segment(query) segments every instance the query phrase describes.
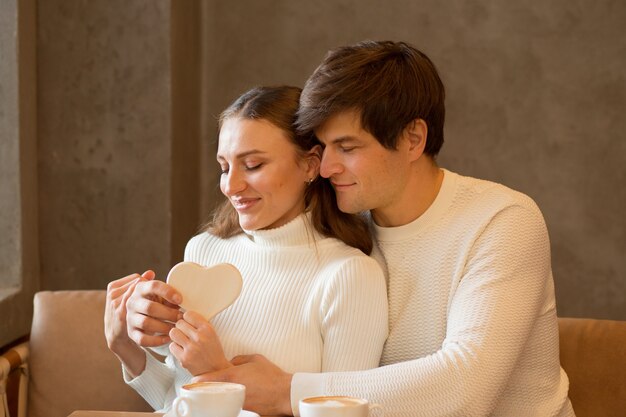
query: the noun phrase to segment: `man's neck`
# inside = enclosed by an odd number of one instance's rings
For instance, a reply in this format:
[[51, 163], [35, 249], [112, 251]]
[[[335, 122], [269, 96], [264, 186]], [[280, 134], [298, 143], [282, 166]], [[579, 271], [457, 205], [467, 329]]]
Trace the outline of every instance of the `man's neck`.
[[425, 157], [416, 161], [402, 193], [389, 207], [383, 207], [375, 209], [371, 211], [374, 222], [378, 225], [384, 227], [395, 227], [407, 224], [415, 220], [423, 214], [430, 207], [437, 197], [443, 181], [444, 174], [433, 159], [429, 157]]

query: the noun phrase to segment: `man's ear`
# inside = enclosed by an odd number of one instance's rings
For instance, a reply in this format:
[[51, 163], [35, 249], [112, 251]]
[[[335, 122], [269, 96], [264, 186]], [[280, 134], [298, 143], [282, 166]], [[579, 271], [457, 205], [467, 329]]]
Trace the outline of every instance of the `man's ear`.
[[418, 159], [423, 153], [426, 145], [428, 129], [426, 122], [422, 118], [417, 118], [408, 123], [404, 129], [403, 134], [407, 142], [408, 149], [413, 157], [412, 159]]
[[319, 174], [320, 167], [321, 163], [322, 153], [323, 151], [321, 145], [316, 145], [308, 151], [305, 159], [307, 166], [307, 172], [310, 178], [315, 179]]

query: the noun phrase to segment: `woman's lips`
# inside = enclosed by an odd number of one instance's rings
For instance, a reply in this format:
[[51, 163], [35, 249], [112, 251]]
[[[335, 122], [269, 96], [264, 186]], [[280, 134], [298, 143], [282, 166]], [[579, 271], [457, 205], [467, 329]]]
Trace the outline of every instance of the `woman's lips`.
[[240, 212], [249, 210], [250, 209], [258, 202], [260, 201], [260, 198], [242, 198], [244, 199], [231, 200], [232, 203], [235, 209]]

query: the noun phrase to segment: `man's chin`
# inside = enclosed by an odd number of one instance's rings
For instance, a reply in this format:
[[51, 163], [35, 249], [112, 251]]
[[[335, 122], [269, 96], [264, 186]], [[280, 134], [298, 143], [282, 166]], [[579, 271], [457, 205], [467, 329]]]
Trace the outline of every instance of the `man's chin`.
[[338, 202], [337, 200], [337, 205], [340, 211], [346, 213], [351, 214], [355, 214], [360, 213], [364, 210], [357, 205], [353, 203], [347, 202], [342, 202], [340, 199]]

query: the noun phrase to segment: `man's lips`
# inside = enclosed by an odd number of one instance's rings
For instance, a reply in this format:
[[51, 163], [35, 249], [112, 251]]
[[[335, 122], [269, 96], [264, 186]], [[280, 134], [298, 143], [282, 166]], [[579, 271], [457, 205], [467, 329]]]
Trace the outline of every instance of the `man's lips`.
[[354, 183], [343, 183], [331, 182], [332, 186], [337, 190], [342, 190], [352, 186], [356, 184]]

